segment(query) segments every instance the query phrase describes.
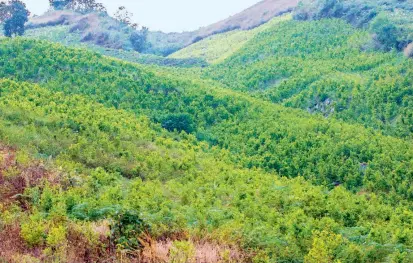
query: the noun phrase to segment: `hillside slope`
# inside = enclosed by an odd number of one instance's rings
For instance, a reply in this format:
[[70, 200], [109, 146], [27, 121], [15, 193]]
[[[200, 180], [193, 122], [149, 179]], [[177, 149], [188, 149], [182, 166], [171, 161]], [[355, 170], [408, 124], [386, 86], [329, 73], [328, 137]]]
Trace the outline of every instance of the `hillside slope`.
[[411, 138], [413, 133], [412, 105], [413, 101], [412, 86], [413, 60], [405, 58], [401, 54], [367, 50], [363, 47], [371, 40], [368, 31], [354, 28], [340, 19], [325, 19], [318, 21], [284, 21], [258, 34], [228, 59], [211, 67], [203, 72], [204, 77], [219, 81], [232, 89], [242, 91], [257, 97], [287, 106], [299, 108], [328, 117], [335, 117], [350, 122], [355, 122], [381, 130], [387, 134]]
[[[374, 45], [376, 49], [389, 50], [394, 49], [403, 50], [411, 43], [413, 43], [413, 18], [412, 14], [413, 10], [413, 1], [409, 0], [362, 0], [344, 0], [340, 1], [334, 0], [330, 1], [310, 0], [303, 0], [294, 13], [295, 19], [302, 20], [315, 20], [325, 18], [340, 18], [357, 27], [370, 29], [373, 36]], [[409, 52], [405, 55], [413, 57], [413, 53]]]
[[[340, 263], [413, 262], [413, 62], [395, 48], [385, 49], [375, 45], [379, 37], [370, 30], [392, 22], [380, 14], [372, 21], [360, 26], [352, 22], [371, 13], [362, 6], [375, 6], [371, 0], [311, 0], [302, 2], [297, 10], [309, 16], [299, 20], [296, 13], [279, 16], [260, 26], [247, 30], [235, 30], [208, 37], [168, 57], [143, 54], [105, 44], [122, 43], [129, 33], [104, 14], [79, 14], [64, 11], [37, 18], [25, 37], [0, 38], [0, 262], [15, 263], [87, 263], [92, 262], [155, 263], [273, 263], [280, 262], [313, 263]], [[157, 32], [158, 51], [189, 40], [193, 33], [163, 35]], [[259, 21], [266, 3], [293, 4], [281, 0], [261, 2], [245, 12], [255, 18], [250, 21], [237, 16], [232, 22], [241, 24]], [[411, 1], [379, 0], [383, 12], [408, 12]], [[398, 32], [403, 27], [383, 26], [385, 32]], [[110, 36], [98, 45], [99, 34], [108, 31]], [[358, 15], [349, 20], [344, 14]], [[81, 41], [91, 33], [90, 41]]]
[[[205, 83], [189, 75], [177, 75], [105, 58], [90, 52], [69, 49], [41, 42], [21, 40], [3, 40], [0, 44], [2, 52], [0, 77], [7, 77], [22, 81], [28, 80], [43, 83], [44, 87], [67, 95], [82, 94], [109, 107], [131, 111], [137, 114], [145, 114], [168, 130], [184, 131], [195, 134], [197, 139], [231, 152], [231, 160], [246, 168], [261, 168], [290, 177], [302, 176], [316, 184], [331, 185], [338, 181], [354, 191], [369, 189], [396, 198], [411, 198], [412, 187], [406, 183], [413, 179], [406, 175], [412, 172], [413, 149], [410, 142], [384, 136], [356, 125], [349, 125], [341, 122], [314, 117], [303, 111], [291, 109], [254, 99], [241, 93], [232, 92], [210, 83]], [[363, 163], [369, 164], [367, 170], [359, 169]], [[383, 166], [389, 171], [383, 174], [381, 170]], [[398, 184], [399, 180], [404, 181], [403, 186]], [[384, 153], [391, 159], [383, 158]]]
[[270, 21], [256, 28], [249, 30], [234, 30], [229, 32], [213, 35], [180, 50], [170, 55], [171, 56], [168, 57], [178, 59], [199, 58], [204, 59], [208, 62], [213, 64], [221, 62], [232, 55], [246, 44], [250, 40], [254, 38], [257, 34], [270, 28], [283, 21], [291, 19], [291, 15], [285, 15], [283, 16], [274, 18]]
[[[159, 257], [179, 257], [172, 251], [200, 251], [210, 240], [219, 245], [215, 263], [228, 257], [238, 262], [320, 260], [319, 250], [324, 251], [321, 256], [349, 263], [361, 258], [366, 262], [384, 261], [389, 258], [411, 259], [413, 225], [411, 223], [413, 150], [410, 143], [373, 132], [358, 126], [315, 118], [304, 112], [270, 104], [193, 79], [114, 60], [83, 50], [66, 48], [48, 43], [17, 39], [0, 41], [0, 76], [14, 79], [0, 81], [0, 141], [20, 147], [22, 154], [8, 153], [0, 169], [1, 219], [0, 240], [9, 240], [12, 235], [19, 246], [7, 247], [7, 242], [0, 243], [0, 258], [14, 261], [53, 260], [62, 262], [116, 259], [135, 261], [140, 255], [149, 261]], [[183, 133], [169, 132], [161, 127], [177, 129], [186, 127], [170, 125], [177, 116], [190, 116], [193, 120], [191, 132], [199, 138]], [[31, 155], [50, 163], [45, 172], [26, 173], [36, 162]], [[314, 186], [302, 178], [288, 179], [300, 175], [321, 186]], [[82, 249], [73, 254], [73, 244], [82, 244]], [[351, 191], [335, 186], [341, 182]], [[279, 178], [273, 171], [278, 171], [287, 177]], [[23, 80], [38, 82], [41, 86], [23, 82]], [[328, 249], [318, 246], [319, 242], [328, 244]], [[173, 252], [164, 254], [156, 246]], [[202, 135], [211, 146], [200, 140]], [[23, 196], [17, 200], [9, 196]], [[256, 167], [267, 168], [267, 172]]]

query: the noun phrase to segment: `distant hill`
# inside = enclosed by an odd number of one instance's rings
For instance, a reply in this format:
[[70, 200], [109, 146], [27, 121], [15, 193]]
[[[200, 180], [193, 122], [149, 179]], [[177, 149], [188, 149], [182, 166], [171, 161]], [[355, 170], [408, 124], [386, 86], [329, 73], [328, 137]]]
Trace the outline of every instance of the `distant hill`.
[[231, 31], [235, 29], [248, 30], [259, 26], [267, 22], [273, 18], [282, 14], [292, 11], [298, 4], [300, 0], [263, 0], [255, 5], [235, 15], [206, 27], [204, 27], [198, 30], [197, 35], [198, 38], [202, 38], [219, 33]]
[[108, 48], [129, 50], [133, 49], [131, 44], [129, 38], [133, 31], [133, 29], [121, 23], [115, 19], [104, 13], [90, 13], [84, 14], [70, 10], [48, 11], [44, 15], [31, 18], [27, 25], [27, 35], [35, 38], [37, 37], [66, 44], [75, 44], [86, 43]]
[[[39, 16], [31, 18], [27, 25], [28, 30], [27, 35], [33, 38], [38, 38], [73, 46], [84, 43], [106, 48], [114, 49], [133, 50], [129, 38], [134, 30], [119, 22], [105, 13], [92, 13], [84, 14], [69, 10], [62, 10], [58, 11], [51, 11]], [[161, 56], [166, 56], [175, 52], [191, 44], [209, 36], [219, 33], [231, 31], [237, 29], [245, 30], [257, 27], [280, 15], [293, 10], [297, 5], [300, 0], [265, 0], [239, 13], [224, 20], [191, 32], [170, 33], [166, 33], [159, 31], [150, 31], [148, 35], [148, 40], [149, 44], [144, 52]]]

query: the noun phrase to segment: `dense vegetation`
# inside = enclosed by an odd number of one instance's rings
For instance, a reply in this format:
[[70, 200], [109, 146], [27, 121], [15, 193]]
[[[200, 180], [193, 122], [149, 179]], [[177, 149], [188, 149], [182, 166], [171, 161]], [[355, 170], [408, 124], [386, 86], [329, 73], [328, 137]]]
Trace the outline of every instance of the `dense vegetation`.
[[[200, 140], [208, 142], [212, 146], [217, 146], [230, 150], [233, 160], [246, 167], [260, 167], [278, 172], [283, 175], [291, 177], [301, 175], [316, 183], [323, 184], [342, 182], [350, 189], [356, 190], [367, 188], [372, 191], [384, 192], [390, 196], [392, 192], [409, 199], [413, 197], [410, 182], [412, 148], [411, 144], [397, 139], [382, 136], [358, 126], [350, 126], [333, 120], [329, 121], [318, 118], [311, 118], [309, 114], [254, 100], [244, 96], [218, 88], [213, 89], [201, 81], [188, 80], [183, 76], [174, 76], [170, 73], [158, 74], [139, 66], [111, 60], [86, 51], [66, 49], [60, 46], [23, 40], [9, 41], [5, 40], [0, 44], [2, 69], [0, 75], [22, 81], [27, 80], [43, 83], [45, 87], [53, 91], [60, 91], [66, 94], [83, 94], [98, 102], [110, 107], [129, 110], [137, 114], [147, 114], [154, 122], [167, 123], [169, 118], [177, 120], [176, 114], [187, 114], [192, 122], [187, 122], [189, 127], [183, 127], [179, 130], [192, 131]], [[360, 168], [362, 163], [367, 163], [369, 167], [366, 171]], [[29, 63], [32, 59], [37, 58], [35, 63]]]
[[[290, 15], [280, 17], [254, 30], [229, 32], [203, 40], [167, 58], [81, 43], [82, 33], [67, 34], [72, 26], [62, 25], [29, 29], [28, 38], [0, 39], [0, 262], [171, 262], [175, 263], [212, 262], [306, 262], [413, 262], [413, 62], [395, 50], [385, 49], [378, 51], [371, 40], [369, 30], [387, 31], [387, 16], [378, 16], [368, 25], [358, 29], [339, 18], [326, 19], [315, 14], [307, 17], [310, 21], [293, 20]], [[225, 44], [228, 39], [239, 42], [234, 45]], [[59, 42], [72, 48], [43, 40]], [[333, 4], [346, 1], [324, 1]]]
[[[211, 156], [205, 145], [196, 143], [195, 138], [183, 134], [179, 136], [166, 133], [143, 117], [138, 117], [120, 110], [108, 109], [81, 96], [66, 96], [62, 93], [54, 93], [36, 86], [3, 80], [0, 84], [1, 140], [20, 147], [13, 165], [6, 165], [2, 174], [2, 202], [1, 229], [17, 229], [27, 246], [43, 248], [42, 260], [66, 261], [108, 256], [107, 249], [132, 251], [141, 245], [134, 235], [147, 231], [154, 237], [184, 233], [193, 239], [209, 237], [221, 242], [239, 244], [245, 249], [252, 249], [255, 262], [295, 261], [322, 262], [333, 260], [345, 262], [375, 262], [387, 259], [410, 261], [413, 244], [412, 212], [402, 205], [389, 206], [374, 194], [355, 195], [339, 187], [332, 190], [313, 186], [301, 178], [293, 179], [282, 178], [257, 170], [236, 169], [224, 152]], [[43, 178], [37, 178], [27, 154], [53, 157], [55, 164], [48, 163], [49, 170], [60, 168], [56, 173], [42, 172]], [[74, 255], [70, 253], [73, 248], [73, 242], [82, 242], [82, 249]], [[6, 197], [20, 193], [24, 198], [11, 203]], [[14, 254], [14, 260], [34, 260], [31, 256]], [[31, 183], [16, 184], [23, 179]], [[117, 225], [127, 224], [117, 231]], [[107, 224], [116, 231], [109, 232]], [[92, 232], [99, 227], [101, 232]]]
[[357, 30], [340, 20], [322, 20], [310, 22], [287, 21], [260, 33], [235, 54], [224, 62], [212, 67], [204, 73], [205, 77], [215, 79], [236, 90], [240, 90], [290, 107], [295, 107], [352, 122], [356, 122], [381, 130], [386, 134], [411, 138], [413, 129], [413, 95], [412, 91], [413, 79], [413, 60], [404, 58], [401, 54], [367, 51], [369, 43], [368, 33], [363, 30]]
[[413, 2], [409, 0], [318, 0], [303, 0], [299, 5], [295, 11], [294, 17], [299, 20], [315, 20], [325, 18], [341, 18], [357, 27], [371, 28], [371, 32], [375, 33], [375, 37], [379, 44], [378, 48], [389, 50], [393, 48], [401, 50], [405, 48], [408, 44], [413, 42], [413, 29], [412, 25], [413, 19], [411, 13], [413, 10]]

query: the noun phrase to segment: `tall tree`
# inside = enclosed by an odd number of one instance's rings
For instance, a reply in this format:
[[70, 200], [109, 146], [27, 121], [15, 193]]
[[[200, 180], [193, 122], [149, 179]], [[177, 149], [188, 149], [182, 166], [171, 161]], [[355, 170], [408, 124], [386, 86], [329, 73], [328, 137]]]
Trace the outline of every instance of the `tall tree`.
[[4, 2], [4, 1], [0, 3], [0, 22], [4, 24], [4, 35], [8, 37], [12, 37], [14, 35], [23, 35], [25, 31], [25, 24], [28, 20], [30, 13], [27, 9], [25, 4], [19, 0], [11, 0], [13, 1]]
[[114, 18], [118, 20], [118, 21], [127, 25], [135, 29], [138, 28], [138, 24], [132, 22], [133, 14], [127, 10], [125, 6], [120, 6], [116, 12], [114, 14]]
[[147, 37], [149, 30], [147, 27], [142, 27], [138, 32], [138, 30], [132, 33], [130, 37], [130, 41], [132, 45], [134, 50], [140, 52], [144, 51], [147, 46]]

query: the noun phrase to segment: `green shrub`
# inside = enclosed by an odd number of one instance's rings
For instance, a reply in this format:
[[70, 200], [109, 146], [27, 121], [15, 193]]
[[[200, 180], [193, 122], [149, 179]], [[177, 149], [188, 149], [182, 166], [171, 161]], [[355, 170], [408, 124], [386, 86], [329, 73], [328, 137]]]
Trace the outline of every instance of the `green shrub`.
[[41, 245], [44, 243], [46, 236], [46, 230], [47, 226], [45, 223], [37, 213], [29, 218], [27, 222], [22, 223], [21, 228], [21, 235], [22, 237], [28, 245], [33, 247], [36, 246]]
[[113, 217], [113, 222], [111, 226], [111, 234], [112, 238], [117, 246], [123, 249], [138, 249], [141, 245], [139, 239], [140, 235], [147, 229], [147, 227], [138, 215], [136, 211], [128, 210], [124, 210], [116, 213]]
[[49, 231], [46, 240], [46, 244], [50, 247], [54, 248], [58, 248], [64, 246], [66, 242], [66, 238], [67, 232], [66, 227], [62, 226], [58, 226], [56, 227], [52, 227]]
[[170, 256], [170, 259], [169, 259], [171, 263], [194, 263], [195, 261], [195, 248], [192, 242], [188, 241], [174, 241], [171, 248], [169, 252]]

